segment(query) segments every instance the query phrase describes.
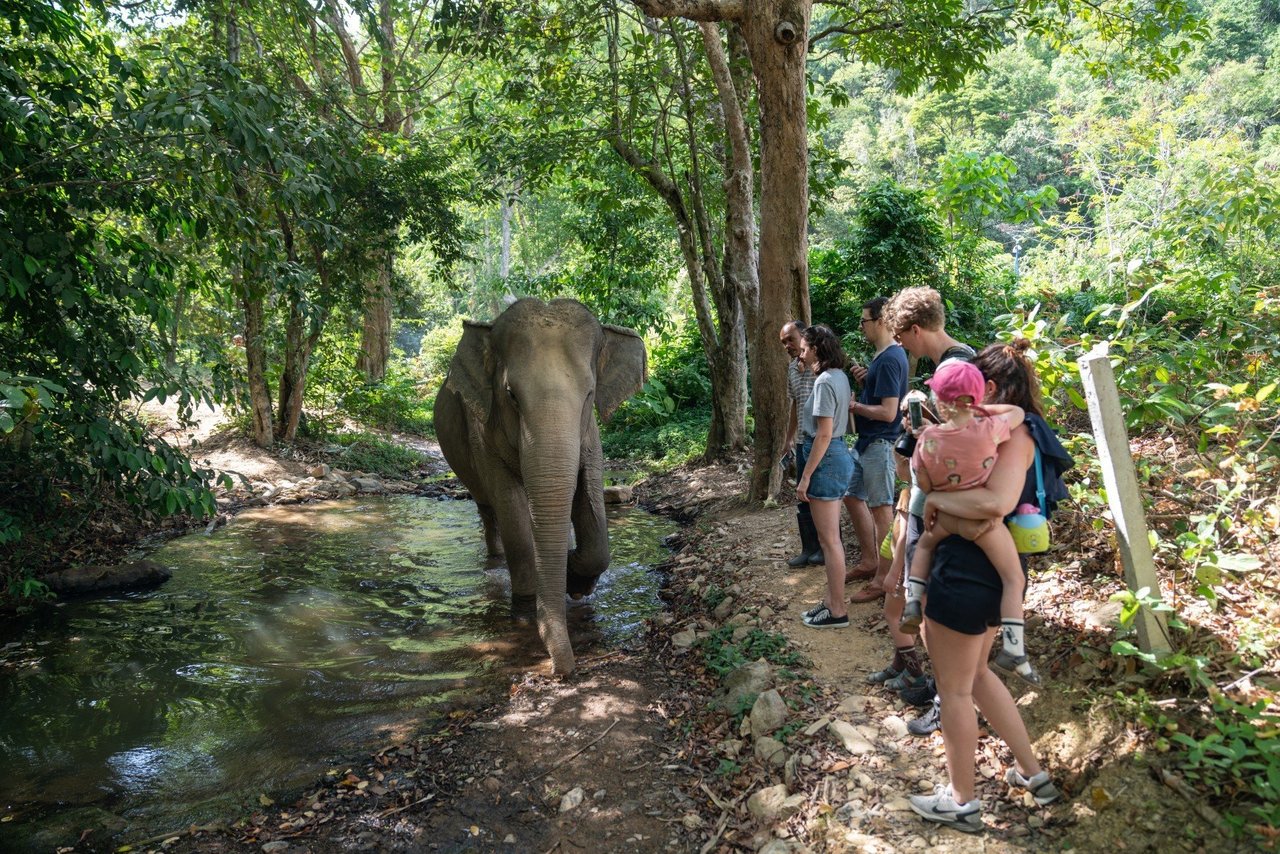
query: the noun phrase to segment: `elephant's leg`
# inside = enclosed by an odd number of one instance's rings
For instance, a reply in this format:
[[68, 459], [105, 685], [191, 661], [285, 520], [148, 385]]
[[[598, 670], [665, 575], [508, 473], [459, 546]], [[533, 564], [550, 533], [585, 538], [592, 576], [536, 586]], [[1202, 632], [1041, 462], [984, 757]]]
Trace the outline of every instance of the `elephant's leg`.
[[610, 560], [607, 521], [603, 498], [603, 460], [599, 444], [598, 431], [592, 423], [584, 444], [572, 510], [572, 517], [576, 546], [569, 554], [567, 564], [567, 591], [572, 598], [577, 599], [592, 592], [599, 577], [608, 567]]
[[502, 558], [504, 554], [504, 546], [500, 535], [496, 514], [492, 506], [477, 502], [477, 509], [482, 523], [486, 544], [488, 557], [492, 559]]
[[533, 619], [536, 613], [536, 555], [525, 491], [519, 482], [504, 472], [492, 492], [494, 503], [492, 512], [495, 517], [497, 533], [505, 553], [512, 588], [512, 617], [525, 622]]

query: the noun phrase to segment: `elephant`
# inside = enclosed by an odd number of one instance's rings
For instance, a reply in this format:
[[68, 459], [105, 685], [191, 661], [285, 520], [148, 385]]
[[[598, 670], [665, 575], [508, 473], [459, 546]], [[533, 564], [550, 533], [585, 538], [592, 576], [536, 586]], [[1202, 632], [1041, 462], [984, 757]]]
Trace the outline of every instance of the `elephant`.
[[[648, 371], [643, 340], [634, 330], [602, 324], [588, 308], [576, 300], [523, 298], [513, 303], [490, 324], [468, 321], [434, 406], [434, 421], [439, 444], [447, 462], [475, 499], [490, 557], [505, 556], [511, 579], [513, 616], [527, 618], [533, 613], [556, 674], [567, 676], [574, 670], [574, 656], [568, 634], [565, 595], [578, 599], [590, 593], [611, 560], [603, 496], [603, 457], [594, 408], [603, 421], [643, 385]], [[570, 550], [570, 523], [575, 546]]]

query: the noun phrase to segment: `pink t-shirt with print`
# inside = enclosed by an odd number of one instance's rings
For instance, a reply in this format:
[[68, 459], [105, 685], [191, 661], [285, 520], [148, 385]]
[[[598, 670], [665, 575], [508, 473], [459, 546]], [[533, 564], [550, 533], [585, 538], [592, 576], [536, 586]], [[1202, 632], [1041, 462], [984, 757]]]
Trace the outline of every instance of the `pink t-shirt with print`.
[[955, 428], [949, 424], [931, 425], [921, 435], [912, 459], [912, 466], [926, 473], [935, 491], [956, 491], [977, 487], [985, 484], [996, 461], [998, 445], [1010, 439], [1010, 429], [1006, 420], [999, 417], [973, 417], [965, 427]]

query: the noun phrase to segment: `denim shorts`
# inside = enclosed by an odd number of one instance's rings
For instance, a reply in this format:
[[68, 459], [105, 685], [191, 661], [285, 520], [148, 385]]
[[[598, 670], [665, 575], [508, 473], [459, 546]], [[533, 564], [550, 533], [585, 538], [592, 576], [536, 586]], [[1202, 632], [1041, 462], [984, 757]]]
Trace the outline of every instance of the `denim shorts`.
[[896, 466], [893, 450], [893, 443], [887, 440], [877, 439], [861, 452], [853, 452], [854, 466], [845, 495], [865, 502], [870, 509], [893, 504], [897, 496], [896, 485]]
[[[843, 498], [853, 466], [851, 452], [843, 437], [832, 439], [823, 457], [811, 476], [808, 495], [811, 500], [837, 501]], [[806, 458], [812, 453], [812, 441], [807, 441], [804, 450]]]

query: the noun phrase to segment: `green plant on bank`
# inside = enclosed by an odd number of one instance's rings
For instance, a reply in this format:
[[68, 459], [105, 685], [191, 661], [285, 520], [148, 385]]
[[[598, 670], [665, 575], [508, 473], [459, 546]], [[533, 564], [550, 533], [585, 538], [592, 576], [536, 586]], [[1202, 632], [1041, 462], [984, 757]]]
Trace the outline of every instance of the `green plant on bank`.
[[738, 643], [731, 641], [735, 626], [725, 625], [711, 632], [699, 640], [697, 645], [701, 649], [706, 667], [718, 676], [723, 676], [748, 663], [763, 658], [773, 664], [783, 667], [800, 664], [803, 660], [802, 656], [790, 649], [785, 636], [754, 628]]
[[370, 433], [353, 432], [333, 434], [328, 440], [343, 448], [331, 457], [334, 464], [346, 470], [373, 473], [388, 476], [400, 476], [418, 469], [427, 464], [428, 459], [420, 452], [383, 439]]
[[705, 606], [712, 611], [721, 604], [728, 595], [725, 590], [715, 583], [710, 583], [702, 594], [702, 599]]
[[[1141, 690], [1130, 703], [1136, 710], [1138, 719], [1154, 733], [1156, 750], [1171, 755], [1183, 775], [1208, 789], [1229, 806], [1223, 813], [1224, 822], [1235, 835], [1270, 841], [1272, 829], [1280, 825], [1280, 718], [1269, 695], [1243, 703], [1231, 697], [1208, 676], [1209, 657], [1181, 650], [1160, 654], [1145, 652], [1127, 639], [1118, 639], [1110, 647], [1113, 654], [1138, 658], [1154, 671], [1166, 676], [1181, 675], [1205, 698], [1195, 707], [1201, 714], [1176, 719], [1169, 716]], [[1171, 605], [1152, 595], [1149, 588], [1115, 594], [1112, 599], [1121, 603], [1120, 625], [1127, 628], [1144, 607], [1163, 616], [1169, 628], [1184, 632], [1188, 629]]]

